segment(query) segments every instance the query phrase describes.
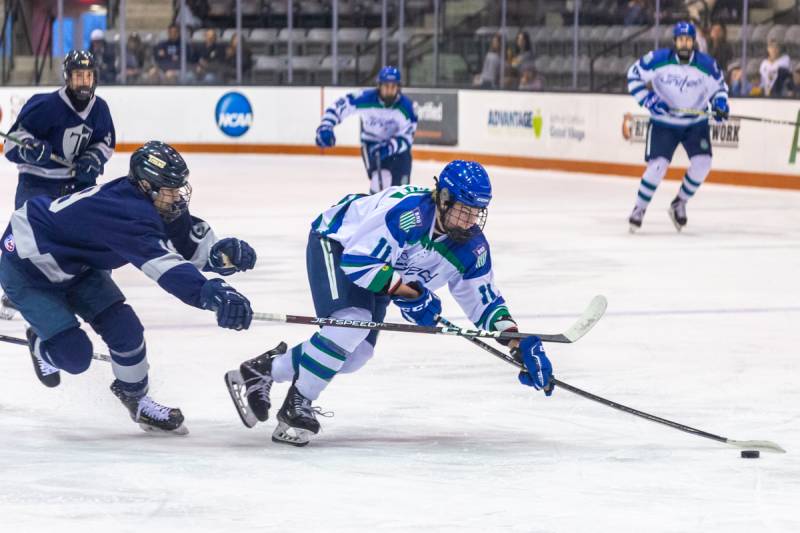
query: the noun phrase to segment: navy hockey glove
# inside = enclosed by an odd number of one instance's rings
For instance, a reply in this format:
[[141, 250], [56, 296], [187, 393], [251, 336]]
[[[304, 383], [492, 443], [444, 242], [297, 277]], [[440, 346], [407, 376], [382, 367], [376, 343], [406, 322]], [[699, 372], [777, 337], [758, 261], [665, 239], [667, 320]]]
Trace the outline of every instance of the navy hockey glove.
[[334, 133], [333, 128], [327, 125], [323, 124], [318, 127], [316, 131], [316, 137], [315, 141], [317, 146], [325, 148], [326, 147], [331, 147], [335, 146], [336, 141]]
[[402, 316], [408, 321], [421, 326], [435, 326], [442, 309], [441, 301], [435, 294], [426, 288], [416, 283], [410, 285], [417, 290], [420, 294], [417, 298], [410, 300], [398, 297], [393, 297], [392, 301], [400, 308]]
[[206, 270], [212, 271], [224, 276], [230, 275], [238, 271], [245, 271], [254, 268], [256, 260], [256, 252], [247, 242], [234, 238], [226, 238], [220, 240], [213, 245], [210, 252]]
[[203, 309], [213, 310], [216, 314], [217, 322], [220, 327], [237, 330], [248, 329], [251, 323], [253, 315], [249, 300], [221, 279], [211, 279], [206, 282], [201, 289], [201, 305]]
[[83, 184], [90, 185], [94, 185], [97, 178], [103, 170], [103, 164], [98, 155], [92, 151], [85, 151], [74, 163], [75, 172], [74, 176], [76, 180]]
[[722, 96], [718, 96], [712, 100], [712, 109], [713, 117], [716, 122], [721, 122], [729, 118], [729, 108], [727, 98]]
[[643, 107], [647, 108], [653, 115], [666, 115], [670, 114], [670, 108], [667, 103], [662, 100], [654, 91], [650, 91], [647, 95], [642, 103]]
[[397, 149], [397, 143], [393, 138], [391, 140], [371, 145], [368, 149], [368, 153], [371, 161], [377, 166], [382, 161], [390, 157], [396, 153]]
[[49, 163], [52, 152], [52, 147], [48, 142], [36, 139], [25, 139], [19, 149], [20, 157], [27, 163], [33, 165], [42, 166]]
[[531, 386], [538, 390], [544, 390], [546, 396], [550, 396], [553, 391], [552, 374], [552, 365], [546, 355], [540, 338], [536, 336], [530, 336], [522, 340], [514, 355], [521, 358], [525, 366], [525, 370], [521, 371], [518, 377], [520, 382], [524, 385]]

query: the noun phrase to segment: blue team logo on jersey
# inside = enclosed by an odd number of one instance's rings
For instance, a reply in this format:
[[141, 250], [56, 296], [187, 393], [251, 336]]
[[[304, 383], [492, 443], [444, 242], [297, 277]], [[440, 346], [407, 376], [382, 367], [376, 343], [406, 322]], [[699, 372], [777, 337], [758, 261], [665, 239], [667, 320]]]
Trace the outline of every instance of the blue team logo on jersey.
[[217, 124], [220, 130], [226, 135], [233, 137], [239, 137], [245, 134], [249, 130], [253, 123], [253, 112], [251, 104], [245, 96], [238, 92], [229, 92], [222, 96], [216, 105], [215, 114]]

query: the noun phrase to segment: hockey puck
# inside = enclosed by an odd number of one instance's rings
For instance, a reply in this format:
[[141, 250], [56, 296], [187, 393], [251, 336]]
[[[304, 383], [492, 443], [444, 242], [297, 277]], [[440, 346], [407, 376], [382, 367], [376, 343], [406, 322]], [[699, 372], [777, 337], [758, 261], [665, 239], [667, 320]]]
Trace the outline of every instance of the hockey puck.
[[743, 450], [740, 454], [742, 458], [759, 458], [760, 456], [760, 452], [756, 450]]

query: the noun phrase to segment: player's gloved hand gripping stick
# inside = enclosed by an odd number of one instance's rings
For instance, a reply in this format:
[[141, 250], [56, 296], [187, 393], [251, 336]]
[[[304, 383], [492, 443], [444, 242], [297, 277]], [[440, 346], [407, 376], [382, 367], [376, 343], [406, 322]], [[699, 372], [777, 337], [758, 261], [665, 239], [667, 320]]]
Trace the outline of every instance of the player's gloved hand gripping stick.
[[[74, 170], [74, 165], [70, 162], [63, 158], [55, 154], [50, 153], [49, 156], [50, 160], [62, 165], [66, 167]], [[13, 136], [6, 133], [0, 132], [0, 137], [4, 138], [17, 145], [23, 147], [27, 144], [22, 140], [20, 140]]]

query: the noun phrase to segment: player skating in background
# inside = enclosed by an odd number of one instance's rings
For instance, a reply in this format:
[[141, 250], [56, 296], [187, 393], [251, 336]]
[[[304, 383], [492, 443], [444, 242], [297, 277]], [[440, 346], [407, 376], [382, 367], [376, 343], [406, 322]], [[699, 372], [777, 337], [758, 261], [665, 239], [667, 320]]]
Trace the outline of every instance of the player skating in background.
[[[480, 328], [493, 331], [517, 331], [516, 325], [494, 281], [489, 245], [482, 231], [492, 194], [489, 178], [484, 168], [476, 162], [454, 161], [448, 164], [436, 181], [435, 191], [413, 186], [392, 187], [374, 195], [351, 195], [321, 214], [312, 224], [306, 253], [309, 282], [317, 316], [382, 322], [390, 301], [397, 305], [405, 319], [423, 326], [435, 325], [442, 306], [434, 291], [446, 285], [469, 319]], [[302, 446], [320, 429], [312, 404], [337, 374], [357, 371], [372, 357], [378, 331], [323, 326], [320, 331], [287, 352], [283, 343], [277, 348], [241, 364], [238, 376], [228, 385], [243, 422], [267, 420], [272, 382], [293, 382], [277, 415], [278, 425], [273, 434], [273, 441]], [[537, 336], [508, 343], [529, 371], [520, 374], [520, 381], [550, 393], [551, 365]], [[237, 388], [243, 392], [244, 397], [236, 398]]]
[[[168, 239], [164, 224], [187, 224], [190, 192], [188, 168], [180, 155], [170, 146], [153, 140], [134, 152], [130, 158], [130, 175], [53, 200], [43, 195], [33, 197], [14, 212], [3, 236], [3, 249], [0, 258], [0, 284], [29, 325], [28, 338], [35, 372], [42, 383], [50, 388], [60, 385], [60, 370], [77, 375], [87, 370], [92, 359], [92, 343], [80, 327], [76, 315], [88, 323], [110, 348], [114, 377], [111, 390], [127, 408], [132, 419], [146, 429], [185, 434], [182, 411], [158, 404], [148, 396], [148, 365], [142, 324], [107, 271], [131, 263], [162, 287], [188, 305], [215, 311], [219, 326], [239, 330], [248, 328], [253, 315], [248, 300], [220, 279], [207, 280], [197, 268], [225, 274], [254, 267], [255, 255], [246, 243], [230, 238], [212, 244], [213, 234], [208, 229], [197, 231], [180, 243], [184, 255], [177, 254]], [[179, 231], [188, 236], [188, 225]]]
[[[95, 184], [105, 165], [112, 155], [115, 147], [115, 131], [109, 108], [103, 99], [95, 95], [98, 73], [94, 56], [90, 51], [76, 51], [69, 52], [63, 63], [64, 86], [55, 92], [34, 95], [25, 103], [8, 134], [18, 141], [22, 141], [22, 146], [7, 138], [4, 143], [4, 153], [7, 159], [17, 164], [19, 177], [15, 198], [15, 210], [33, 196], [42, 194], [54, 198], [75, 192]], [[14, 308], [3, 295], [0, 317], [9, 319], [14, 316]], [[75, 166], [70, 168], [51, 159], [52, 153]]]
[[641, 180], [635, 206], [629, 218], [631, 233], [640, 228], [647, 208], [656, 190], [666, 173], [669, 164], [678, 145], [682, 144], [691, 162], [677, 195], [670, 204], [669, 215], [679, 232], [687, 223], [686, 204], [705, 180], [711, 168], [712, 152], [708, 119], [705, 113], [709, 103], [715, 120], [723, 122], [729, 115], [727, 87], [723, 75], [713, 58], [695, 49], [696, 31], [692, 23], [678, 22], [673, 29], [674, 47], [651, 51], [633, 64], [628, 71], [628, 89], [640, 105], [648, 109], [651, 115], [647, 133], [645, 156], [647, 166]]
[[361, 130], [362, 156], [370, 182], [370, 192], [375, 193], [388, 187], [409, 184], [412, 162], [411, 150], [417, 126], [417, 118], [411, 100], [401, 93], [401, 73], [396, 67], [386, 66], [380, 70], [377, 79], [377, 88], [366, 90], [362, 92], [349, 94], [336, 101], [334, 105], [325, 111], [321, 123], [316, 132], [316, 144], [321, 147], [331, 147], [335, 145], [334, 127], [354, 113], [361, 116]]

